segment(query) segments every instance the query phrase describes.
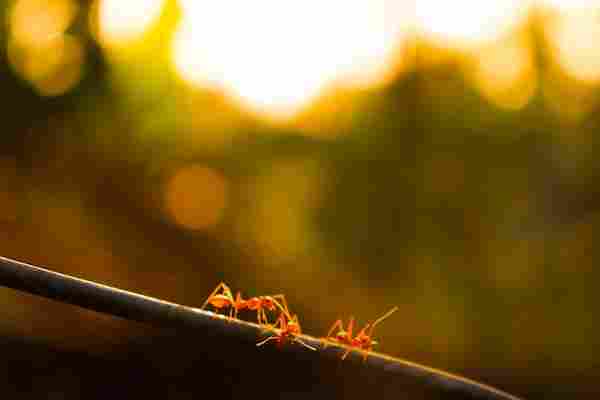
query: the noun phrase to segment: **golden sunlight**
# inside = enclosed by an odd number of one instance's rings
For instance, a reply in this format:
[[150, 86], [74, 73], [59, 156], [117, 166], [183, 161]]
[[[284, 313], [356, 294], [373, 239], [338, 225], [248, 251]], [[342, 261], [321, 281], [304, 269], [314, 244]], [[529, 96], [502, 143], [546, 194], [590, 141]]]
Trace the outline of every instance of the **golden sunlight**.
[[533, 96], [537, 88], [537, 78], [532, 57], [532, 52], [525, 38], [514, 34], [514, 37], [508, 38], [481, 49], [476, 55], [476, 59], [471, 78], [484, 97], [497, 106], [501, 108], [517, 110], [525, 106]]
[[232, 0], [222, 0], [218, 2], [204, 2], [189, 0], [181, 0], [183, 18], [174, 37], [172, 48], [172, 58], [175, 71], [183, 80], [195, 86], [220, 90], [243, 105], [261, 114], [277, 119], [287, 119], [301, 111], [328, 87], [345, 84], [364, 85], [377, 82], [379, 78], [389, 72], [386, 67], [391, 64], [390, 58], [399, 44], [403, 29], [409, 24], [401, 22], [407, 18], [395, 0], [378, 0], [346, 2], [341, 0], [321, 1], [266, 0], [259, 2], [240, 2]]
[[559, 10], [566, 11], [580, 10], [596, 8], [600, 8], [600, 0], [541, 0], [542, 5], [543, 4]]
[[409, 29], [414, 23], [414, 6], [409, 2], [390, 0], [374, 0], [349, 2], [340, 0], [330, 2], [331, 15], [338, 15], [335, 19], [335, 29], [328, 29], [324, 35], [330, 37], [331, 62], [336, 63], [336, 81], [339, 86], [367, 88], [384, 84], [394, 77], [397, 67], [397, 58], [407, 38]]
[[105, 45], [115, 45], [124, 44], [137, 39], [144, 34], [151, 25], [160, 15], [164, 6], [165, 0], [97, 0], [97, 10], [98, 36], [101, 43]]
[[600, 17], [594, 13], [579, 12], [575, 14], [566, 14], [560, 17], [556, 22], [548, 28], [548, 33], [550, 38], [550, 42], [554, 44], [555, 57], [565, 71], [567, 73], [574, 78], [587, 83], [600, 83], [600, 53], [597, 47], [597, 38], [600, 38]]
[[487, 1], [455, 0], [451, 1], [443, 0], [417, 0], [416, 5], [417, 28], [424, 33], [428, 38], [448, 44], [462, 46], [476, 45], [494, 40], [507, 33], [521, 22], [527, 14], [531, 5], [531, 0], [505, 0]]

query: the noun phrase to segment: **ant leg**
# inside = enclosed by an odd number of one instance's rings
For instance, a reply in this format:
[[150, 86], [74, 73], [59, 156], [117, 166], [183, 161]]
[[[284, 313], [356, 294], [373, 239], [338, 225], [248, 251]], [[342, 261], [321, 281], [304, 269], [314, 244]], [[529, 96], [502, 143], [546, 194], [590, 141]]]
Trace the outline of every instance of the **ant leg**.
[[351, 348], [348, 348], [342, 356], [342, 358], [340, 359], [344, 360], [345, 360], [345, 359], [352, 350]]
[[271, 323], [267, 321], [265, 324], [261, 325], [262, 327], [262, 331], [264, 332], [269, 330], [272, 331], [276, 329], [282, 329], [281, 326], [282, 326], [282, 322], [280, 318], [278, 318], [275, 322], [274, 324], [269, 324]]
[[233, 305], [230, 306], [228, 318], [228, 323], [232, 321], [233, 319], [233, 314], [235, 309], [235, 305], [231, 304]]
[[362, 348], [360, 350], [362, 354], [363, 362], [364, 363], [365, 363], [367, 359], [369, 354], [372, 350], [372, 346], [366, 346], [368, 347]]
[[[269, 322], [267, 314], [263, 307], [259, 311], [260, 313], [259, 324], [269, 325]], [[261, 321], [262, 319], [262, 323]]]
[[349, 321], [347, 331], [347, 335], [349, 339], [352, 339], [353, 335], [354, 322], [355, 322], [354, 316], [351, 316]]
[[280, 314], [278, 317], [276, 322], [272, 326], [273, 329], [278, 329], [281, 331], [286, 331], [288, 326], [288, 322], [286, 318], [285, 318], [283, 314]]
[[327, 341], [331, 339], [331, 340], [335, 340], [336, 339], [331, 337], [333, 336], [331, 336], [336, 328], [338, 328], [338, 331], [342, 329], [343, 325], [343, 323], [341, 319], [337, 319], [334, 323], [323, 340], [322, 347], [324, 350], [328, 345]]
[[[258, 323], [260, 326], [263, 332], [265, 332], [269, 330], [277, 329], [277, 325], [279, 324], [279, 321], [275, 321], [274, 325], [273, 323], [272, 325], [269, 321], [265, 321], [265, 323], [260, 322]], [[262, 321], [262, 318], [259, 320]]]
[[314, 351], [318, 350], [316, 348], [305, 343], [301, 340], [297, 338], [293, 338], [292, 340], [313, 351]]
[[262, 323], [266, 325], [269, 324], [269, 321], [267, 313], [265, 309], [263, 308], [261, 308]]
[[284, 294], [278, 294], [270, 296], [275, 300], [274, 302], [277, 307], [283, 312], [285, 313], [288, 318], [291, 318], [289, 311], [288, 303], [287, 302]]
[[243, 302], [240, 291], [239, 290], [236, 294], [235, 300], [232, 299], [230, 313], [229, 318], [230, 316], [230, 322], [232, 318], [237, 320], [237, 316], [239, 309], [240, 309]]
[[[390, 316], [400, 308], [396, 306], [393, 307], [393, 308], [373, 322], [370, 326], [368, 336], [372, 336], [372, 333], [375, 326]], [[366, 326], [365, 329], [367, 328]]]
[[328, 332], [326, 336], [328, 339], [332, 335], [334, 330], [337, 328], [338, 328], [338, 332], [343, 327], [343, 323], [341, 319], [337, 319], [339, 320], [336, 320]]
[[366, 362], [367, 359], [370, 351], [370, 349], [365, 349], [367, 350], [363, 350], [363, 363]]
[[269, 336], [269, 337], [262, 341], [256, 344], [257, 347], [261, 346], [270, 341], [271, 340], [277, 340], [278, 337], [276, 336]]

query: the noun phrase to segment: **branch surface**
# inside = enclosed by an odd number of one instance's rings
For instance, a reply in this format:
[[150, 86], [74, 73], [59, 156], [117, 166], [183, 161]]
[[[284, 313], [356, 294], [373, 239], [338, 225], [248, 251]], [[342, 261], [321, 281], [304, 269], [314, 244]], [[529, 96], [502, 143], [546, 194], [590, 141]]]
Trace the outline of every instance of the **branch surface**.
[[[256, 324], [240, 320], [229, 320], [225, 317], [211, 312], [154, 298], [52, 271], [0, 256], [0, 284], [6, 287], [130, 320], [156, 325], [190, 329], [201, 329], [236, 337], [249, 341], [255, 341], [264, 336], [264, 329]], [[451, 391], [463, 393], [473, 398], [495, 400], [522, 400], [517, 397], [487, 385], [456, 375], [398, 358], [371, 351], [365, 363], [367, 367], [381, 370], [386, 374], [417, 378], [425, 383]], [[318, 349], [318, 355], [325, 357], [338, 357], [348, 348], [344, 346], [328, 342], [326, 348], [322, 348], [324, 340], [303, 334], [299, 339]], [[310, 351], [297, 346], [284, 346], [285, 350], [302, 351]]]

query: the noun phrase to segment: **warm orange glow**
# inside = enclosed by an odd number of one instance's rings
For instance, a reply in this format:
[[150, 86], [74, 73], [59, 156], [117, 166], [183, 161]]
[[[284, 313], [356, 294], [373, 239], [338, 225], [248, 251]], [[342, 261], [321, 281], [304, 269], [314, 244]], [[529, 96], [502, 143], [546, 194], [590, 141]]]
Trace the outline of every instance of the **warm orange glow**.
[[523, 38], [511, 38], [483, 49], [477, 54], [473, 74], [474, 83], [485, 97], [500, 108], [519, 109], [525, 106], [533, 96], [537, 87], [537, 78], [533, 63], [531, 50]]
[[172, 53], [175, 70], [182, 79], [196, 86], [222, 90], [232, 98], [254, 111], [276, 118], [289, 118], [303, 109], [329, 86], [337, 84], [349, 84], [362, 85], [377, 81], [385, 73], [392, 54], [402, 38], [401, 31], [405, 26], [400, 22], [407, 16], [399, 12], [403, 9], [391, 0], [367, 0], [347, 2], [341, 0], [321, 1], [266, 0], [258, 2], [240, 2], [232, 0], [213, 2], [188, 1], [181, 1], [183, 20], [174, 38]]
[[576, 79], [588, 83], [596, 83], [600, 82], [600, 52], [597, 47], [598, 39], [600, 36], [600, 24], [599, 15], [595, 13], [590, 13], [581, 12], [562, 16], [548, 29], [550, 41], [554, 45], [555, 55], [558, 61], [567, 73]]
[[416, 5], [416, 14], [418, 27], [430, 38], [436, 40], [459, 46], [478, 44], [496, 39], [509, 31], [521, 22], [526, 15], [531, 5], [531, 1], [525, 0], [505, 0], [487, 1], [455, 0], [451, 1], [443, 0], [417, 0]]
[[115, 45], [124, 44], [137, 39], [142, 36], [157, 19], [160, 15], [164, 6], [165, 0], [98, 0], [97, 8], [98, 28], [98, 34], [100, 42], [105, 45]]
[[71, 0], [18, 0], [12, 8], [10, 15], [10, 20], [11, 34], [13, 38], [20, 46], [27, 47], [39, 46], [43, 42], [49, 41], [63, 33], [68, 27], [77, 12], [77, 5]]
[[220, 221], [227, 202], [227, 183], [222, 175], [215, 170], [202, 166], [197, 165], [181, 169], [174, 174], [168, 182], [165, 191], [165, 203], [170, 216], [177, 224], [189, 229], [207, 229], [213, 227]]
[[414, 6], [409, 2], [393, 0], [345, 1], [330, 2], [331, 14], [337, 16], [328, 31], [322, 35], [332, 37], [330, 60], [338, 65], [336, 73], [338, 85], [345, 87], [366, 87], [377, 86], [388, 81], [395, 74], [395, 62], [394, 57], [400, 52], [405, 41], [407, 32], [414, 22]]
[[58, 43], [55, 49], [60, 58], [53, 73], [35, 81], [35, 85], [39, 93], [45, 96], [54, 96], [61, 95], [77, 85], [81, 79], [82, 75], [82, 69], [85, 55], [83, 46], [80, 40], [72, 36], [64, 35], [56, 42]]
[[83, 46], [79, 38], [65, 33], [78, 11], [78, 5], [72, 0], [18, 0], [9, 11], [10, 35], [7, 48], [8, 59], [14, 70], [23, 78], [31, 83], [40, 95], [47, 96], [55, 96], [63, 94], [80, 82], [85, 55]]

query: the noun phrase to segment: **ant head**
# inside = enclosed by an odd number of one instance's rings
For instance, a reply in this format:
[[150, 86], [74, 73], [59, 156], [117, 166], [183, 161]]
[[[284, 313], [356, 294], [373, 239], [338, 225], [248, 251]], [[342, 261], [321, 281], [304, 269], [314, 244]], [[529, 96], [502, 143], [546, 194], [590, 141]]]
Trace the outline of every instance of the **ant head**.
[[230, 288], [225, 284], [223, 284], [222, 287], [222, 293], [225, 295], [232, 295], [232, 292]]
[[368, 335], [363, 332], [362, 332], [355, 338], [360, 342], [361, 346], [369, 346], [377, 343], [376, 341], [372, 340], [371, 336]]
[[299, 324], [297, 315], [294, 315], [287, 323], [288, 331], [298, 334], [300, 333], [300, 324]]

